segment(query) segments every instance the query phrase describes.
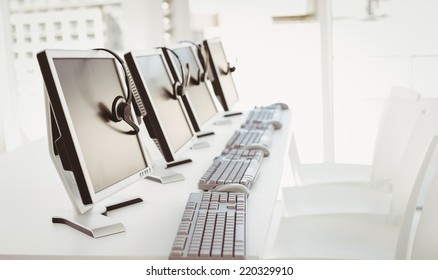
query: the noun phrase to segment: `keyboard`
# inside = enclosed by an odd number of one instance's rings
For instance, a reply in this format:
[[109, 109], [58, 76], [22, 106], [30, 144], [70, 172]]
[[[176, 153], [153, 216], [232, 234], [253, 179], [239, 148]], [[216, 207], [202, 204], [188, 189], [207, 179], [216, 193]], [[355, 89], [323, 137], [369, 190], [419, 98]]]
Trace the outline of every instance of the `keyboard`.
[[265, 122], [276, 121], [280, 122], [281, 120], [281, 108], [279, 107], [257, 107], [253, 109], [249, 112], [249, 113], [246, 120], [246, 124], [251, 123], [261, 123]]
[[246, 195], [238, 193], [231, 193], [223, 192], [221, 193], [191, 193], [187, 202], [170, 254], [169, 259], [246, 259]]
[[274, 132], [274, 127], [271, 125], [264, 129], [256, 129], [250, 130], [242, 129], [236, 130], [232, 136], [226, 144], [226, 148], [237, 148], [246, 146], [252, 144], [262, 144], [269, 148], [271, 141], [272, 135]]
[[275, 129], [272, 123], [255, 122], [246, 122], [241, 125], [242, 130], [243, 129], [248, 130], [268, 130], [272, 129], [276, 130]]
[[262, 160], [264, 156], [263, 151], [255, 150], [229, 149], [227, 153], [217, 157], [213, 161], [213, 162], [207, 170], [202, 176], [198, 183], [198, 188], [204, 190], [209, 190], [214, 187], [226, 184], [236, 183], [244, 185], [249, 188], [251, 188], [258, 174]]

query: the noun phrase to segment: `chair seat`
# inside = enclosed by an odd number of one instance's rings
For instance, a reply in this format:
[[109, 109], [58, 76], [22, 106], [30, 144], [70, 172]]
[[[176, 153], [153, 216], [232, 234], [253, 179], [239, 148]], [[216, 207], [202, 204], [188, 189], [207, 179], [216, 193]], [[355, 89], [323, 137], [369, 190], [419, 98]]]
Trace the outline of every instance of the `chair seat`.
[[299, 167], [299, 173], [300, 179], [302, 184], [314, 184], [332, 182], [369, 182], [371, 178], [371, 166], [367, 165], [346, 164], [332, 163], [320, 163], [316, 164], [301, 164]]
[[320, 184], [286, 187], [282, 189], [283, 200], [287, 216], [302, 215], [324, 214], [347, 213], [369, 213], [387, 215], [390, 210], [391, 194], [385, 191], [371, 188], [368, 183], [346, 182], [345, 183], [329, 184]]
[[273, 247], [269, 250], [266, 257], [269, 259], [357, 259], [366, 260], [377, 259], [381, 260], [386, 259], [394, 259], [397, 243], [398, 227], [370, 220], [365, 220], [360, 217], [350, 216], [352, 217], [326, 216], [314, 215], [311, 216], [285, 217], [281, 219]]
[[378, 182], [392, 180], [397, 172], [407, 145], [407, 142], [412, 132], [423, 109], [420, 94], [414, 90], [407, 88], [393, 87], [386, 101], [381, 115], [374, 146], [372, 166], [363, 166], [352, 164], [338, 164], [334, 163], [312, 164], [310, 165], [301, 163], [296, 141], [294, 135], [292, 135], [289, 147], [289, 159], [292, 170], [297, 182], [303, 184], [310, 184], [328, 182], [345, 182], [349, 181], [366, 182]]

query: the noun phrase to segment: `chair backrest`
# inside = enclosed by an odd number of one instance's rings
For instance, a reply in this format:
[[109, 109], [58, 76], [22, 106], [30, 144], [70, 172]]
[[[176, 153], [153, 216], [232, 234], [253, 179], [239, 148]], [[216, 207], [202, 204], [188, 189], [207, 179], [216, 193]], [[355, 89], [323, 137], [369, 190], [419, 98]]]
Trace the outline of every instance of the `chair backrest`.
[[[410, 135], [419, 115], [422, 110], [421, 95], [414, 90], [405, 88], [393, 87], [386, 101], [381, 115], [374, 148], [373, 156], [373, 160], [370, 180], [372, 185], [377, 187], [385, 184], [393, 179], [398, 169]], [[300, 176], [300, 161], [294, 136], [292, 136], [288, 152], [294, 178], [298, 183], [302, 183]]]
[[[438, 104], [438, 98], [425, 98], [427, 99], [423, 99], [423, 101], [425, 104], [425, 108], [430, 111], [433, 110], [434, 106], [436, 108], [438, 107], [437, 102]], [[423, 204], [424, 204], [429, 185], [428, 185], [421, 189], [417, 202], [417, 208], [422, 208]]]
[[386, 101], [381, 115], [374, 148], [373, 160], [371, 174], [371, 183], [375, 186], [379, 186], [386, 183], [394, 178], [400, 165], [407, 142], [418, 117], [422, 109], [422, 105], [420, 101], [420, 94], [414, 90], [405, 88], [393, 87]]
[[288, 153], [289, 157], [289, 161], [291, 165], [292, 173], [295, 183], [295, 184], [299, 185], [303, 184], [303, 183], [300, 172], [300, 166], [301, 164], [294, 134], [291, 135], [291, 140], [290, 140]]
[[401, 222], [414, 186], [422, 167], [422, 163], [426, 156], [431, 142], [435, 135], [438, 135], [438, 100], [431, 100], [424, 104], [425, 109], [420, 115], [408, 140], [399, 169], [394, 180], [389, 217], [390, 221], [397, 224]]
[[438, 127], [437, 123], [438, 119], [438, 99], [429, 100], [423, 104], [425, 110], [423, 110], [416, 122], [407, 143], [398, 171], [394, 180], [391, 205], [390, 214], [390, 218], [396, 222], [400, 222], [403, 216], [417, 176], [419, 173], [422, 163], [433, 137], [438, 134]]
[[438, 228], [436, 219], [438, 211], [438, 175], [437, 173], [429, 187], [425, 202], [422, 208], [418, 224], [416, 228], [412, 244], [411, 253], [410, 255], [411, 259], [431, 259], [438, 260]]
[[410, 250], [412, 246], [414, 233], [416, 226], [416, 219], [414, 219], [415, 213], [417, 210], [417, 206], [419, 195], [424, 189], [428, 190], [433, 186], [438, 184], [438, 137], [436, 134], [432, 139], [422, 163], [408, 201], [400, 228], [399, 233], [397, 247], [395, 257], [397, 259], [405, 259], [409, 257], [411, 253]]

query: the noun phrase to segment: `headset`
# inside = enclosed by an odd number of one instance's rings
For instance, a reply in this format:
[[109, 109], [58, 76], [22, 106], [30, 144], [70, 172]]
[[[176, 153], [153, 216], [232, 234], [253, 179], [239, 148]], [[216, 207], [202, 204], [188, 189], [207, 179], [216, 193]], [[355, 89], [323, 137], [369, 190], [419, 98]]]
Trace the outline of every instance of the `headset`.
[[202, 67], [205, 71], [200, 71], [202, 70], [198, 68], [197, 79], [194, 83], [199, 86], [201, 82], [205, 82], [208, 78], [207, 72], [208, 74], [209, 59], [208, 52], [205, 52], [205, 57], [203, 53], [201, 46], [193, 42], [188, 40], [183, 40], [185, 41], [180, 41], [180, 43], [188, 43], [196, 47], [197, 51], [198, 59], [200, 60]]
[[116, 97], [113, 101], [111, 110], [112, 114], [112, 121], [117, 122], [124, 121], [134, 130], [128, 133], [136, 135], [140, 129], [135, 123], [132, 118], [132, 106], [131, 108], [133, 98], [133, 94], [130, 85], [129, 81], [129, 77], [124, 61], [114, 52], [108, 49], [102, 48], [96, 48], [93, 50], [101, 51], [105, 51], [111, 54], [121, 65], [124, 72], [125, 77], [125, 81], [128, 93], [126, 100], [122, 95]]
[[183, 65], [179, 57], [176, 53], [176, 52], [169, 48], [165, 47], [159, 47], [163, 50], [168, 51], [174, 55], [178, 62], [180, 68], [181, 78], [181, 80], [178, 75], [175, 75], [175, 81], [173, 85], [173, 92], [170, 94], [172, 98], [176, 100], [178, 96], [184, 96], [187, 88], [190, 77], [190, 68], [188, 63], [186, 63], [187, 74], [185, 73]]
[[231, 63], [227, 62], [227, 69], [224, 71], [223, 69], [222, 72], [223, 74], [228, 75], [228, 74], [233, 72], [237, 69], [233, 66], [230, 66], [230, 64]]

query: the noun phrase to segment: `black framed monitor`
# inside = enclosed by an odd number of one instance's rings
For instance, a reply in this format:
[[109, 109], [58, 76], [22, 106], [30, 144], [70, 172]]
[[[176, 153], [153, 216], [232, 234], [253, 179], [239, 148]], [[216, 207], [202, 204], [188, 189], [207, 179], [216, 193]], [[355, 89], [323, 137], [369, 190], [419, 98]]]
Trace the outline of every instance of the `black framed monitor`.
[[[67, 212], [60, 216], [52, 217], [54, 223], [65, 223], [93, 237], [99, 237], [125, 231], [123, 224], [115, 222], [102, 214], [113, 209], [141, 201], [140, 198], [105, 206], [102, 210], [97, 210], [97, 203], [138, 180], [147, 176], [151, 171], [149, 156], [144, 145], [146, 136], [144, 128], [137, 133], [132, 133], [132, 126], [125, 122], [114, 122], [111, 110], [117, 96], [125, 97], [124, 79], [119, 65], [112, 55], [101, 51], [46, 50], [37, 54], [46, 90], [46, 105], [50, 155], [63, 182], [69, 196], [77, 211], [73, 213]], [[131, 117], [135, 118], [131, 109]]]
[[[236, 68], [230, 66], [230, 64], [228, 61], [220, 38], [211, 38], [203, 41], [203, 45], [206, 50], [208, 54], [213, 87], [216, 95], [217, 95], [219, 100], [225, 111], [231, 111], [231, 109], [239, 100], [239, 98], [232, 74]], [[231, 113], [227, 116], [230, 116], [239, 113]]]
[[187, 85], [186, 94], [182, 96], [182, 99], [198, 137], [206, 136], [214, 133], [212, 132], [203, 131], [207, 123], [215, 117], [220, 111], [213, 90], [212, 92], [211, 84], [207, 78], [206, 68], [201, 61], [205, 61], [204, 59], [199, 57], [201, 49], [201, 47], [191, 43], [186, 43], [184, 42], [171, 47], [170, 49], [166, 48], [162, 49], [174, 79], [183, 79], [183, 76], [181, 72], [181, 65], [189, 65], [190, 75]]
[[[183, 86], [179, 81], [175, 81], [171, 75], [163, 54], [160, 49], [146, 51], [135, 51], [125, 54], [125, 60], [128, 66], [137, 89], [145, 107], [147, 114], [144, 118], [144, 122], [151, 137], [155, 142], [167, 163], [168, 167], [192, 161], [189, 159], [181, 159], [181, 157], [186, 150], [191, 147], [197, 138], [180, 96], [184, 91]], [[154, 172], [155, 176], [149, 178], [164, 183], [182, 179], [185, 178], [180, 174], [169, 174], [160, 169], [155, 168]]]

